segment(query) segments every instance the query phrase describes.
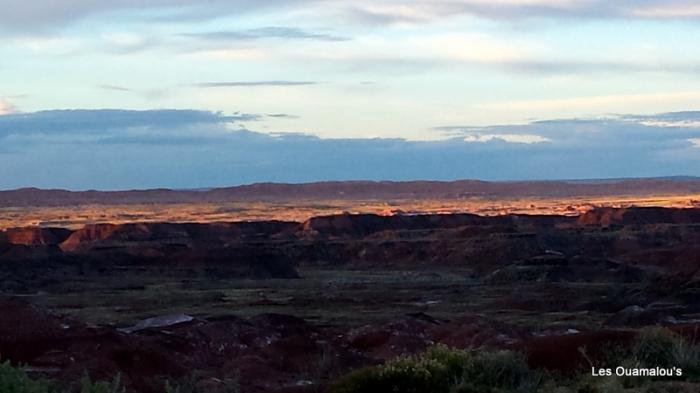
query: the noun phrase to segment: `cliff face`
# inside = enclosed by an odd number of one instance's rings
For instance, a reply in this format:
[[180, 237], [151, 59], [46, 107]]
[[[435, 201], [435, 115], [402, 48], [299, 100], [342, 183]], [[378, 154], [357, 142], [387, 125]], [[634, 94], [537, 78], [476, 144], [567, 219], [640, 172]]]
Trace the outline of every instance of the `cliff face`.
[[151, 243], [176, 243], [221, 245], [227, 242], [243, 242], [258, 239], [265, 240], [297, 229], [298, 223], [275, 221], [222, 223], [204, 224], [139, 223], [118, 225], [106, 224], [87, 225], [83, 228], [72, 232], [60, 245], [61, 249], [68, 252], [108, 244], [113, 245], [127, 245]]
[[575, 277], [578, 267], [588, 263], [603, 266], [600, 261], [612, 260], [632, 266], [656, 266], [662, 270], [681, 269], [683, 273], [694, 272], [700, 265], [700, 258], [694, 245], [700, 244], [700, 232], [695, 229], [700, 222], [700, 209], [633, 208], [629, 209], [597, 209], [577, 217], [514, 215], [487, 217], [468, 214], [434, 215], [343, 215], [316, 217], [302, 223], [273, 221], [205, 224], [138, 223], [119, 225], [104, 224], [90, 225], [75, 231], [52, 228], [23, 228], [7, 230], [0, 235], [0, 259], [4, 265], [48, 266], [54, 263], [87, 267], [158, 267], [184, 270], [205, 267], [225, 276], [244, 277], [296, 277], [295, 265], [325, 265], [366, 267], [423, 268], [435, 265], [468, 267], [485, 276], [499, 269], [546, 255], [560, 255], [574, 271], [556, 274]]
[[36, 246], [57, 245], [63, 242], [72, 232], [69, 230], [61, 228], [47, 228], [30, 227], [26, 228], [18, 228], [8, 229], [5, 233], [5, 238], [8, 243], [19, 245]]
[[267, 277], [294, 278], [298, 276], [292, 260], [276, 249], [260, 245], [255, 242], [270, 240], [288, 230], [295, 230], [299, 224], [273, 221], [257, 223], [205, 224], [170, 224], [166, 223], [113, 225], [107, 224], [89, 225], [75, 231], [59, 229], [27, 228], [10, 229], [3, 233], [4, 246], [0, 245], [0, 262], [3, 268], [21, 272], [58, 269], [74, 273], [79, 270], [81, 274], [99, 271], [106, 273], [116, 270], [165, 269], [172, 273], [188, 274], [194, 269], [207, 269], [218, 277], [240, 277], [263, 278]]
[[672, 209], [657, 207], [644, 207], [640, 208], [617, 209], [613, 208], [600, 208], [589, 211], [581, 215], [577, 222], [580, 225], [606, 226], [617, 225], [642, 225], [665, 224], [689, 224], [700, 223], [700, 209]]

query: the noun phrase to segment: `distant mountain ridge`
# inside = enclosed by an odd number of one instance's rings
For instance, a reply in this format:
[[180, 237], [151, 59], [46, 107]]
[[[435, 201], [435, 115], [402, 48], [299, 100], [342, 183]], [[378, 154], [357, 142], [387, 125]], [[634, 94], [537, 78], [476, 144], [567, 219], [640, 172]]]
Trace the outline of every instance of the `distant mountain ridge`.
[[239, 201], [345, 200], [438, 199], [547, 197], [560, 197], [624, 195], [637, 196], [687, 194], [700, 193], [700, 177], [668, 177], [659, 178], [535, 181], [509, 181], [495, 182], [476, 180], [438, 181], [331, 181], [295, 184], [277, 183], [260, 183], [230, 187], [193, 190], [156, 189], [115, 191], [72, 191], [57, 189], [24, 188], [14, 190], [0, 191], [0, 207], [27, 206], [51, 206], [93, 204], [190, 203], [215, 203]]

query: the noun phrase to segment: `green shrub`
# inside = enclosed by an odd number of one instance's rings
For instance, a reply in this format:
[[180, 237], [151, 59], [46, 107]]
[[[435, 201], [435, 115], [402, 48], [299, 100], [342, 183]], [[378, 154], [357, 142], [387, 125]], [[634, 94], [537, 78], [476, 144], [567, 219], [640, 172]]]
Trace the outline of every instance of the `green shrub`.
[[434, 360], [445, 367], [446, 377], [452, 385], [461, 381], [466, 372], [474, 366], [475, 357], [473, 353], [467, 351], [451, 348], [443, 344], [439, 344], [428, 348], [423, 355], [423, 358]]
[[689, 340], [667, 329], [658, 327], [643, 329], [639, 334], [632, 349], [632, 355], [630, 363], [645, 367], [662, 367], [667, 368], [678, 367], [682, 369], [684, 373], [684, 377], [696, 377], [700, 376], [700, 346], [697, 345], [694, 340]]
[[164, 386], [164, 393], [240, 393], [240, 387], [237, 378], [220, 380], [216, 378], [202, 378], [197, 371], [193, 373], [193, 374], [175, 381], [166, 380]]
[[540, 380], [529, 368], [523, 356], [513, 351], [499, 351], [497, 352], [484, 352], [476, 354], [469, 365], [464, 371], [459, 384], [453, 388], [452, 392], [457, 393], [515, 392], [534, 392]]
[[[575, 391], [578, 393], [621, 393], [625, 391], [622, 380], [614, 376], [608, 377], [592, 377], [588, 375], [579, 380], [575, 385]], [[638, 389], [633, 391], [638, 392]]]
[[677, 382], [672, 382], [668, 383], [660, 383], [654, 384], [646, 388], [642, 393], [697, 393], [697, 385], [693, 384], [681, 384]]
[[632, 351], [633, 359], [638, 361], [640, 366], [647, 367], [672, 367], [677, 366], [676, 361], [677, 348], [679, 341], [679, 337], [668, 329], [660, 328], [649, 328], [641, 330], [635, 341]]
[[380, 366], [364, 369], [353, 373], [342, 379], [331, 388], [332, 393], [477, 393], [495, 392], [534, 391], [538, 382], [522, 356], [514, 352], [508, 351], [474, 353], [436, 345], [420, 355], [398, 358]]
[[[596, 366], [597, 367], [614, 368], [621, 365], [624, 363], [629, 361], [632, 357], [632, 350], [628, 345], [609, 343], [606, 347], [604, 352], [599, 354], [595, 362], [589, 359], [589, 366], [592, 367]], [[581, 349], [585, 352], [585, 348]]]
[[86, 373], [83, 377], [80, 382], [80, 393], [125, 393], [126, 391], [125, 387], [122, 384], [121, 375], [117, 375], [112, 382], [103, 381], [99, 381], [93, 382], [90, 377]]
[[579, 393], [572, 387], [563, 385], [561, 381], [553, 380], [547, 380], [538, 388], [537, 393]]
[[499, 351], [497, 352], [484, 352], [475, 357], [473, 365], [463, 377], [465, 379], [471, 381], [477, 385], [487, 386], [491, 386], [503, 389], [512, 389], [526, 387], [534, 382], [533, 374], [529, 368], [524, 358], [521, 354], [511, 351]]
[[694, 378], [696, 379], [700, 377], [700, 346], [697, 345], [694, 340], [689, 340], [683, 337], [679, 337], [676, 345], [674, 349], [674, 353], [673, 357], [677, 367], [680, 367], [683, 371], [686, 378]]
[[372, 368], [367, 368], [353, 373], [346, 377], [332, 388], [332, 392], [339, 393], [432, 393], [447, 392], [449, 385], [449, 378], [446, 366], [433, 359], [414, 357], [400, 357], [381, 366]]
[[32, 379], [22, 370], [14, 367], [7, 361], [0, 363], [0, 393], [48, 393], [53, 391], [49, 382], [42, 379]]
[[196, 393], [196, 384], [187, 382], [174, 383], [170, 381], [166, 381], [164, 388], [164, 393]]

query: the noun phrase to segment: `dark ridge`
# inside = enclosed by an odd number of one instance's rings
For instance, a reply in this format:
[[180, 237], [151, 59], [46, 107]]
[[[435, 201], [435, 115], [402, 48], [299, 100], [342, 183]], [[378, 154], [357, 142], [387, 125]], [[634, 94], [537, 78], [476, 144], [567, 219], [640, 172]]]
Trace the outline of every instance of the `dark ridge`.
[[288, 201], [318, 199], [353, 200], [392, 199], [449, 199], [472, 198], [553, 197], [629, 195], [637, 196], [648, 195], [668, 195], [700, 192], [700, 178], [682, 177], [662, 178], [588, 180], [487, 182], [478, 180], [438, 181], [409, 181], [405, 182], [383, 181], [336, 181], [299, 184], [261, 183], [231, 187], [193, 190], [152, 189], [146, 190], [108, 191], [90, 191], [46, 190], [34, 188], [0, 191], [0, 207], [50, 206], [93, 204], [181, 203], [247, 201]]

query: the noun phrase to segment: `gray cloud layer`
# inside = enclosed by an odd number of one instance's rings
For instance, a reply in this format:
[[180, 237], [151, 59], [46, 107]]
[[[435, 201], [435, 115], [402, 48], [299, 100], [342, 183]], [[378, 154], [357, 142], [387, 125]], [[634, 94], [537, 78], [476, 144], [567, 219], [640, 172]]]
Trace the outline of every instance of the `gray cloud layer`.
[[[379, 24], [402, 22], [424, 22], [461, 14], [466, 14], [496, 19], [548, 18], [641, 18], [664, 19], [699, 19], [700, 15], [692, 9], [697, 3], [691, 0], [604, 0], [552, 1], [531, 2], [467, 0], [418, 0], [410, 2], [391, 0], [369, 1], [271, 0], [154, 0], [146, 2], [138, 0], [29, 0], [21, 2], [14, 0], [0, 0], [0, 30], [13, 31], [34, 31], [67, 24], [88, 17], [114, 11], [169, 11], [171, 19], [217, 18], [223, 15], [271, 9], [280, 12], [284, 9], [298, 7], [311, 7], [321, 4], [344, 8], [346, 17], [365, 22]], [[400, 9], [410, 12], [396, 12]]]
[[277, 80], [271, 81], [241, 81], [219, 82], [200, 83], [193, 85], [194, 87], [207, 88], [232, 87], [257, 87], [274, 86], [278, 87], [293, 86], [301, 86], [314, 85], [318, 83], [314, 81], [299, 81]]
[[121, 132], [131, 129], [154, 129], [200, 125], [222, 124], [231, 122], [255, 120], [258, 116], [243, 114], [225, 116], [219, 113], [205, 111], [187, 110], [162, 110], [140, 111], [105, 109], [103, 110], [58, 110], [11, 114], [0, 117], [0, 138], [12, 136], [18, 136], [38, 134], [49, 134], [68, 135], [78, 133], [86, 133], [105, 134], [111, 132]]
[[[267, 134], [250, 131], [241, 126], [241, 122], [259, 120], [261, 116], [240, 114], [229, 116], [203, 111], [95, 111], [77, 110], [73, 111], [53, 111], [0, 116], [0, 154], [3, 164], [0, 168], [0, 188], [13, 188], [25, 186], [110, 189], [164, 187], [209, 187], [264, 181], [292, 182], [353, 179], [393, 180], [477, 178], [495, 180], [518, 179], [595, 178], [640, 176], [693, 175], [700, 173], [700, 149], [689, 140], [700, 138], [700, 112], [669, 113], [656, 116], [624, 116], [607, 119], [542, 121], [519, 126], [471, 127], [448, 127], [455, 135], [448, 140], [416, 142], [399, 139], [325, 139], [303, 134]], [[548, 143], [507, 143], [501, 135], [536, 135], [546, 138]], [[485, 142], [467, 142], [464, 137], [475, 134], [496, 136]]]
[[226, 14], [248, 12], [259, 9], [282, 8], [305, 2], [306, 0], [158, 0], [143, 1], [139, 0], [39, 0], [28, 0], [20, 2], [13, 0], [0, 0], [0, 30], [33, 31], [64, 25], [92, 16], [115, 11], [130, 11], [169, 10], [174, 12], [173, 18], [191, 19], [196, 18], [214, 18]]
[[[580, 0], [570, 1], [554, 0], [535, 2], [464, 0], [420, 0], [409, 3], [390, 1], [366, 3], [359, 2], [349, 7], [350, 13], [356, 19], [372, 24], [415, 23], [426, 22], [457, 15], [471, 15], [493, 19], [509, 20], [532, 19], [560, 19], [564, 18], [599, 19], [699, 19], [700, 15], [693, 10], [697, 3], [691, 0]], [[397, 12], [390, 7], [399, 4], [403, 6], [404, 11], [408, 10], [411, 12]], [[376, 7], [377, 3], [387, 5], [386, 7]]]
[[346, 41], [350, 39], [348, 38], [327, 33], [307, 31], [299, 28], [291, 27], [270, 26], [261, 28], [233, 31], [221, 31], [202, 33], [198, 33], [182, 34], [182, 36], [187, 37], [210, 41], [226, 41], [253, 40], [271, 38], [280, 39], [303, 40], [334, 41]]

